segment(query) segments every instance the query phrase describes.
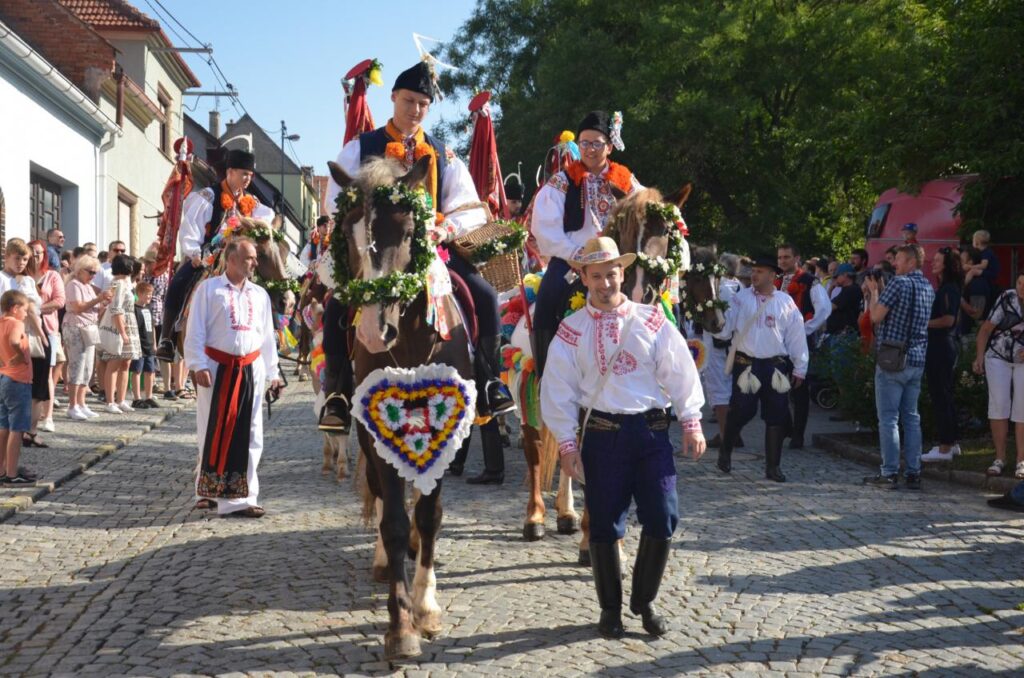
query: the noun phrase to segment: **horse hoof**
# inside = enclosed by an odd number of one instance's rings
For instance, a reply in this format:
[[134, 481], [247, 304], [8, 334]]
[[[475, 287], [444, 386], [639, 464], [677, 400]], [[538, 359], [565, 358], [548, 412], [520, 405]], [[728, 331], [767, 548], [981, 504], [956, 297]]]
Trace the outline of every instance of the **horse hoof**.
[[329, 466], [326, 465], [322, 467], [321, 471], [322, 475], [326, 476], [331, 474], [332, 472], [333, 474], [333, 469]]
[[525, 523], [523, 527], [523, 536], [526, 541], [531, 542], [543, 539], [545, 535], [545, 527], [543, 523]]
[[390, 661], [409, 658], [419, 656], [421, 653], [419, 636], [408, 632], [402, 633], [394, 633], [389, 631], [385, 634], [384, 649], [384, 656], [385, 660]]
[[299, 382], [303, 382], [308, 381], [309, 377], [304, 373], [302, 373], [298, 375], [298, 380]]
[[440, 634], [442, 630], [441, 615], [441, 611], [434, 611], [421, 615], [417, 615], [414, 622], [415, 626], [423, 638], [432, 639]]
[[591, 564], [591, 562], [589, 550], [579, 550], [578, 563], [581, 566], [589, 567]]
[[579, 526], [577, 518], [573, 516], [558, 516], [556, 524], [558, 533], [564, 535], [571, 535], [577, 532], [579, 528]]
[[389, 571], [387, 566], [374, 565], [373, 567], [372, 574], [374, 581], [380, 583], [389, 583]]

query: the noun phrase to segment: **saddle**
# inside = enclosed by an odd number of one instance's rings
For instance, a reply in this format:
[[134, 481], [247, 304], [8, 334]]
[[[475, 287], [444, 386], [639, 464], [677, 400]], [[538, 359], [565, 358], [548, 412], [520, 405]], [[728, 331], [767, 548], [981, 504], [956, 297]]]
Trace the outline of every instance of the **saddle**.
[[479, 323], [476, 316], [475, 307], [469, 288], [463, 279], [452, 269], [448, 268], [448, 273], [451, 279], [452, 284], [453, 296], [461, 308], [464, 321], [466, 325], [467, 334], [475, 347], [479, 338]]

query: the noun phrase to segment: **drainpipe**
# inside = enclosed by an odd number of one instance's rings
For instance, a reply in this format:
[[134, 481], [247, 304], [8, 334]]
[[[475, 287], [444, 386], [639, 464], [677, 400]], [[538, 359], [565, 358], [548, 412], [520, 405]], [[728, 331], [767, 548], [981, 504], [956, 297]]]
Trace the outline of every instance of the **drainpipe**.
[[117, 133], [111, 132], [107, 134], [107, 141], [101, 145], [96, 147], [95, 155], [96, 177], [96, 194], [95, 205], [96, 211], [95, 238], [94, 242], [99, 247], [106, 236], [105, 227], [108, 210], [106, 185], [107, 181], [107, 158], [106, 154], [114, 148], [118, 139], [122, 135], [122, 131], [118, 129]]

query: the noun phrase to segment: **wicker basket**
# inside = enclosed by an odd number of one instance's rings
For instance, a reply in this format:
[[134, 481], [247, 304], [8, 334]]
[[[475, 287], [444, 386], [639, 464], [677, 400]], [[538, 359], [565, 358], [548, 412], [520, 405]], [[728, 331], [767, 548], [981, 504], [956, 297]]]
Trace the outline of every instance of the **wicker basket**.
[[[519, 251], [511, 251], [495, 256], [486, 262], [475, 264], [481, 274], [496, 290], [500, 294], [518, 286], [520, 278], [519, 265]], [[498, 222], [490, 222], [454, 242], [453, 246], [456, 252], [468, 261], [472, 261], [472, 252], [481, 244], [509, 235], [513, 231], [508, 225]]]

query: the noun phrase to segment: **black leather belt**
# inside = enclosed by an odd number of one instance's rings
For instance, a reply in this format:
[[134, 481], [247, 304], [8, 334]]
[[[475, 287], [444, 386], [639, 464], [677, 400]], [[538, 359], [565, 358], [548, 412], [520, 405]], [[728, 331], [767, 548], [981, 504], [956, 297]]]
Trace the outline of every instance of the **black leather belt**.
[[755, 360], [762, 360], [769, 361], [776, 365], [786, 365], [789, 359], [788, 356], [782, 355], [765, 358], [755, 358], [746, 354], [741, 352], [737, 352], [734, 360], [735, 364], [746, 365], [752, 365]]
[[660, 407], [640, 413], [630, 414], [616, 414], [593, 410], [587, 423], [587, 430], [606, 431], [619, 431], [623, 422], [628, 418], [642, 416], [645, 420], [650, 430], [657, 431], [667, 430], [670, 421], [668, 412]]

